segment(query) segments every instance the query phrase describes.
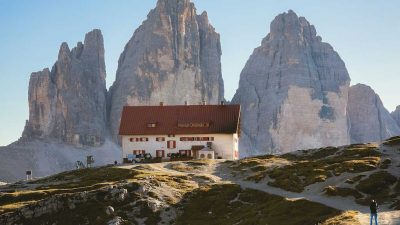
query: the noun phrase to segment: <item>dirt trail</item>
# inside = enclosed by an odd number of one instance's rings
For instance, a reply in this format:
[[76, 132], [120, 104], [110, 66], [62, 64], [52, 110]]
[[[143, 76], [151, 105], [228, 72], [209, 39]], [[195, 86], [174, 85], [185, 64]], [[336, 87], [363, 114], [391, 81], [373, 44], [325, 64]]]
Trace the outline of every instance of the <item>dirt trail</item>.
[[[398, 211], [392, 211], [390, 212], [382, 212], [378, 214], [378, 221], [379, 225], [399, 225], [400, 223], [400, 212]], [[365, 213], [366, 214], [359, 214], [358, 218], [361, 224], [370, 224], [370, 215]]]

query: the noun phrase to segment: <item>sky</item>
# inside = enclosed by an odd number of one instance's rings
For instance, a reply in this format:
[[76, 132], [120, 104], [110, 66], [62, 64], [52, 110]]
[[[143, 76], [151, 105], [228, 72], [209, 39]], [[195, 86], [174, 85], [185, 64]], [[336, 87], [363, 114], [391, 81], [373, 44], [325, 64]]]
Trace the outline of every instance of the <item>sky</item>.
[[[300, 16], [306, 17], [309, 22], [315, 26], [318, 34], [322, 37], [323, 41], [331, 44], [345, 62], [353, 84], [362, 83], [369, 85], [379, 94], [385, 106], [392, 112], [400, 102], [400, 17], [399, 11], [400, 1], [396, 0], [339, 0], [331, 1], [295, 0], [192, 0], [196, 6], [198, 14], [206, 10], [212, 24], [221, 36], [222, 54], [222, 71], [225, 84], [225, 96], [228, 101], [232, 98], [238, 86], [240, 73], [253, 50], [260, 45], [262, 39], [268, 34], [270, 22], [279, 14], [292, 9]], [[148, 13], [156, 4], [156, 0], [34, 0], [0, 0], [0, 146], [9, 144], [19, 138], [28, 117], [28, 87], [30, 74], [47, 67], [51, 68], [57, 58], [59, 47], [62, 42], [67, 42], [71, 48], [84, 39], [84, 34], [95, 28], [101, 29], [104, 37], [107, 78], [107, 88], [114, 82], [118, 59], [125, 45], [131, 37], [136, 28], [145, 20]]]

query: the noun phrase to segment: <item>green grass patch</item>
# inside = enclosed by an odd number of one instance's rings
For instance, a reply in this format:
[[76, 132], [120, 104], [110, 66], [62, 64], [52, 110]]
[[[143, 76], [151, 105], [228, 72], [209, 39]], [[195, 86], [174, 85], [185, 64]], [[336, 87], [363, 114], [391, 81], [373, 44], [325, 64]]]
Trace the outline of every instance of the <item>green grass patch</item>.
[[301, 160], [316, 160], [324, 158], [335, 155], [340, 149], [336, 147], [326, 147], [324, 148], [315, 149], [309, 150], [303, 150], [302, 149], [301, 154], [297, 154], [289, 153], [282, 155], [283, 158], [294, 161]]
[[124, 180], [132, 179], [140, 173], [136, 170], [132, 170], [113, 167], [103, 167], [99, 168], [90, 168], [71, 171], [64, 172], [47, 178], [41, 179], [31, 182], [33, 184], [37, 184], [41, 185], [39, 189], [65, 189], [85, 187], [102, 184], [103, 183], [111, 183]]
[[[318, 182], [323, 182], [330, 177], [334, 176], [338, 176], [346, 172], [351, 173], [359, 173], [377, 169], [380, 163], [381, 158], [381, 153], [377, 151], [375, 146], [371, 145], [351, 145], [340, 151], [336, 148], [326, 148], [316, 151], [307, 151], [303, 154], [285, 154], [280, 157], [291, 160], [291, 164], [282, 167], [278, 167], [265, 171], [268, 176], [273, 179], [267, 184], [289, 191], [296, 192], [300, 192], [304, 191], [305, 187]], [[258, 171], [258, 173], [248, 177], [248, 179], [258, 181], [264, 174]]]
[[356, 185], [356, 189], [364, 193], [372, 195], [377, 195], [383, 192], [387, 192], [389, 190], [390, 186], [396, 183], [397, 179], [396, 177], [386, 171], [379, 171], [377, 172], [372, 174], [367, 178], [360, 181], [358, 185]]
[[333, 186], [329, 186], [324, 189], [325, 194], [329, 196], [337, 196], [346, 197], [351, 196], [355, 198], [355, 199], [359, 199], [363, 197], [363, 195], [358, 191], [354, 189], [350, 188], [337, 187]]
[[391, 159], [387, 158], [383, 160], [380, 166], [380, 169], [388, 169], [391, 163]]
[[345, 183], [352, 184], [353, 184], [359, 181], [367, 175], [358, 175], [354, 177], [346, 180]]
[[358, 213], [359, 212], [353, 211], [347, 211], [339, 215], [329, 219], [320, 225], [361, 225], [357, 217]]
[[241, 224], [245, 225], [262, 224], [287, 225], [310, 224], [314, 224], [318, 222], [322, 222], [330, 218], [340, 215], [340, 211], [320, 204], [311, 202], [304, 200], [289, 201], [282, 197], [268, 194], [264, 192], [249, 189], [243, 190], [237, 185], [227, 184], [225, 185], [216, 185], [199, 189], [190, 194], [186, 203], [183, 203], [183, 214], [178, 217], [176, 223], [178, 225], [203, 225], [205, 222], [210, 225], [224, 225]]
[[392, 137], [383, 142], [383, 145], [390, 146], [395, 146], [400, 145], [400, 136], [394, 136], [396, 137]]
[[[355, 186], [356, 190], [364, 193], [369, 195], [367, 197], [361, 200], [357, 201], [360, 205], [361, 204], [367, 205], [373, 198], [380, 204], [393, 202], [392, 201], [396, 198], [398, 194], [393, 194], [391, 186], [392, 186], [396, 183], [397, 179], [396, 177], [386, 171], [379, 171], [372, 174], [368, 177], [362, 180]], [[393, 188], [394, 190], [397, 188]]]

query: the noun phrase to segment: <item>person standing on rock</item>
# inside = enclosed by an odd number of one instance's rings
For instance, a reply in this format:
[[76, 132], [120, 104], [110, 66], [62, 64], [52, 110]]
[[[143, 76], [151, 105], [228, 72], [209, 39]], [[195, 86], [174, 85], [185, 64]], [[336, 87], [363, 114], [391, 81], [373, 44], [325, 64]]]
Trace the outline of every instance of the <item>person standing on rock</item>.
[[378, 220], [377, 215], [378, 207], [379, 209], [377, 202], [374, 200], [372, 200], [370, 204], [370, 213], [371, 211], [370, 225], [374, 224], [373, 223], [373, 218], [375, 218], [375, 224], [378, 225]]

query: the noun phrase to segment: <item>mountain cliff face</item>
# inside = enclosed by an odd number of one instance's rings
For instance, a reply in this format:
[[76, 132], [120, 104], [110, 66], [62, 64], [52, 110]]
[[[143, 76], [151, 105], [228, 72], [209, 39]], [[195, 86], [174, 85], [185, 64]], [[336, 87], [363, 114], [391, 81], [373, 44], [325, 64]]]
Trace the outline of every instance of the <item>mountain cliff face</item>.
[[386, 139], [400, 134], [400, 129], [395, 120], [391, 116], [387, 109], [384, 107], [380, 98], [371, 87], [363, 84], [358, 84], [350, 87], [349, 93], [348, 112], [350, 120], [350, 134], [352, 143], [362, 143], [385, 140]]
[[116, 80], [110, 89], [109, 105], [110, 109], [110, 125], [112, 134], [117, 137], [120, 118], [123, 106], [128, 105], [153, 105], [162, 102], [169, 104], [182, 104], [186, 101], [190, 104], [196, 104], [202, 100], [215, 104], [223, 99], [224, 92], [220, 61], [221, 51], [219, 35], [209, 23], [206, 12], [197, 16], [194, 4], [187, 0], [159, 0], [155, 9], [151, 10], [143, 24], [135, 31], [120, 57], [116, 76]]
[[265, 153], [276, 153], [292, 151], [298, 149], [314, 148], [331, 145], [335, 146], [348, 144], [350, 142], [348, 130], [346, 110], [348, 97], [348, 91], [350, 79], [344, 63], [330, 45], [321, 41], [321, 37], [317, 36], [315, 28], [304, 17], [299, 17], [292, 11], [278, 15], [271, 24], [270, 33], [263, 40], [260, 47], [256, 48], [242, 71], [238, 89], [232, 101], [242, 105], [242, 126], [241, 155], [251, 155]]
[[392, 118], [396, 121], [398, 126], [400, 126], [400, 106], [397, 106], [395, 112], [394, 110], [391, 114]]
[[76, 47], [70, 50], [67, 44], [63, 43], [60, 48], [57, 61], [54, 65], [51, 71], [47, 68], [40, 72], [32, 73], [29, 84], [29, 119], [26, 124], [22, 137], [23, 140], [38, 138], [41, 139], [52, 139], [76, 145], [98, 146], [104, 142], [106, 131], [106, 88], [105, 79], [106, 75], [105, 68], [103, 38], [100, 30], [94, 30], [86, 34], [84, 43], [79, 42]]

